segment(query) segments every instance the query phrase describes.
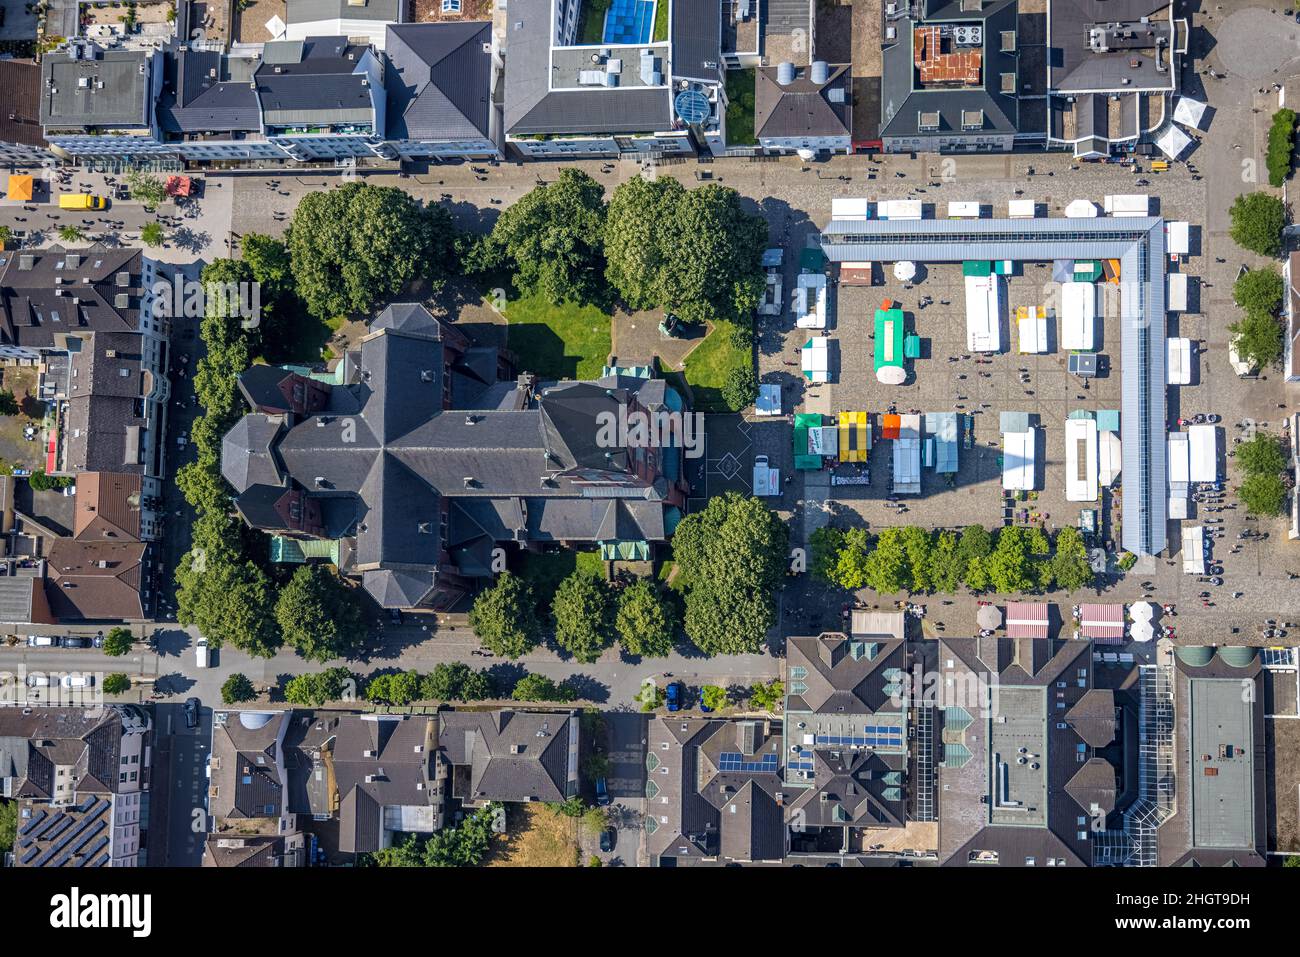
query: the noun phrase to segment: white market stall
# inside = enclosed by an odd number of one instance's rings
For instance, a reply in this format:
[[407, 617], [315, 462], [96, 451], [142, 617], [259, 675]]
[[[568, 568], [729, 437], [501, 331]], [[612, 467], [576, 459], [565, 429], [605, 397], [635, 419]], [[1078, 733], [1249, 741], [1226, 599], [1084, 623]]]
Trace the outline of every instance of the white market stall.
[[1189, 480], [1194, 483], [1212, 483], [1218, 481], [1217, 460], [1217, 428], [1212, 425], [1193, 425], [1188, 430], [1190, 453]]
[[822, 336], [810, 338], [801, 351], [802, 372], [805, 378], [814, 383], [825, 383], [830, 381], [829, 366], [829, 338]]
[[1036, 218], [1036, 203], [1032, 200], [1010, 200], [1008, 203], [1008, 214], [1009, 218]]
[[780, 471], [769, 466], [768, 455], [757, 455], [753, 468], [753, 479], [752, 486], [754, 495], [760, 497], [776, 496], [781, 494], [781, 486]]
[[1095, 418], [1066, 419], [1065, 426], [1066, 454], [1066, 499], [1072, 502], [1095, 502], [1098, 495], [1098, 433]]
[[1089, 282], [1062, 282], [1061, 335], [1061, 348], [1068, 351], [1093, 351], [1095, 347], [1096, 286]]
[[1184, 574], [1205, 575], [1204, 532], [1204, 526], [1185, 526], [1182, 530], [1182, 561]]
[[1175, 125], [1170, 124], [1156, 140], [1157, 147], [1171, 160], [1177, 160], [1191, 143], [1190, 137]]
[[898, 494], [919, 494], [921, 490], [921, 420], [919, 415], [907, 414], [900, 416], [898, 439], [893, 440], [892, 456], [893, 472], [893, 493]]
[[1077, 199], [1068, 204], [1065, 209], [1065, 216], [1068, 218], [1096, 218], [1098, 215], [1098, 210], [1096, 204], [1091, 201], [1082, 199]]
[[1034, 489], [1036, 429], [1031, 428], [1023, 432], [1008, 432], [1002, 434], [1002, 446], [1003, 464], [1002, 485], [1005, 490], [1015, 490], [1028, 491]]
[[869, 218], [869, 201], [865, 198], [832, 198], [832, 220], [860, 220]]
[[1182, 273], [1167, 273], [1167, 293], [1166, 310], [1172, 312], [1183, 312], [1187, 310], [1189, 281], [1188, 276]]
[[995, 273], [987, 276], [964, 276], [967, 324], [967, 348], [973, 352], [996, 352], [1000, 350], [1000, 316], [1001, 302], [999, 277]]
[[1179, 98], [1175, 106], [1173, 120], [1187, 127], [1199, 130], [1207, 108], [1205, 103], [1185, 95]]
[[1189, 254], [1190, 248], [1190, 224], [1185, 221], [1167, 222], [1165, 226], [1166, 238], [1166, 252], [1170, 255], [1184, 256]]
[[1046, 353], [1048, 348], [1048, 329], [1045, 309], [1041, 306], [1027, 307], [1017, 307], [1018, 351], [1022, 354], [1039, 354]]
[[1105, 487], [1111, 487], [1121, 472], [1121, 459], [1122, 447], [1119, 435], [1113, 431], [1100, 430], [1098, 440], [1098, 482]]
[[1192, 344], [1190, 339], [1185, 337], [1172, 337], [1167, 339], [1167, 385], [1190, 385], [1192, 376], [1193, 362]]
[[796, 317], [796, 327], [807, 329], [822, 329], [826, 328], [827, 302], [827, 291], [826, 276], [821, 273], [801, 273], [797, 278], [797, 284], [792, 297], [792, 311]]
[[948, 203], [948, 218], [980, 218], [981, 214], [981, 206], [979, 202], [969, 201], [954, 201]]
[[923, 216], [923, 206], [920, 200], [889, 200], [877, 202], [877, 210], [879, 218], [889, 220], [921, 220]]
[[1111, 194], [1104, 197], [1104, 209], [1109, 215], [1118, 217], [1137, 216], [1145, 217], [1149, 215], [1150, 205], [1150, 197], [1146, 194]]
[[778, 416], [782, 414], [782, 402], [781, 385], [772, 383], [760, 384], [758, 397], [756, 401], [755, 410], [756, 415], [763, 416]]

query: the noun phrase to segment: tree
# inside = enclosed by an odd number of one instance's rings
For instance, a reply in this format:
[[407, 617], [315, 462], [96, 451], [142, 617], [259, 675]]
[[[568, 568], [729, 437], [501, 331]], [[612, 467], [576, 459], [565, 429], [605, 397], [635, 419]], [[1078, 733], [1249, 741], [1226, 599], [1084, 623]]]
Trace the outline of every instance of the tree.
[[1281, 512], [1288, 496], [1286, 486], [1280, 475], [1257, 473], [1248, 476], [1238, 489], [1238, 494], [1248, 513], [1258, 515], [1275, 515]]
[[258, 696], [250, 679], [242, 673], [236, 673], [229, 676], [221, 686], [221, 696], [223, 703], [229, 705], [253, 700]]
[[1235, 343], [1238, 355], [1255, 367], [1263, 368], [1273, 365], [1282, 357], [1284, 350], [1282, 323], [1269, 313], [1253, 312], [1247, 314], [1243, 319], [1228, 326], [1230, 332], [1235, 333]]
[[1236, 447], [1236, 460], [1239, 467], [1248, 474], [1262, 473], [1267, 474], [1279, 474], [1287, 469], [1288, 464], [1285, 446], [1279, 438], [1271, 434], [1262, 432], [1257, 434], [1250, 440]]
[[12, 231], [10, 227], [6, 225], [7, 226], [0, 226], [0, 249], [5, 249], [10, 241], [12, 240]]
[[576, 570], [561, 582], [552, 599], [552, 614], [554, 619], [556, 644], [570, 652], [579, 662], [588, 663], [596, 661], [611, 642], [610, 625], [610, 599], [609, 588], [605, 580]]
[[962, 530], [957, 547], [957, 559], [962, 579], [969, 588], [976, 592], [984, 590], [989, 586], [987, 562], [993, 551], [993, 539], [991, 533], [980, 525], [970, 525]]
[[61, 241], [71, 243], [83, 242], [86, 238], [86, 234], [79, 226], [68, 224], [59, 228], [58, 235]]
[[306, 659], [322, 663], [334, 658], [350, 658], [364, 645], [365, 629], [357, 603], [348, 586], [343, 584], [333, 567], [317, 564], [305, 564], [298, 567], [290, 580], [281, 590], [275, 605], [275, 618], [285, 642]]
[[388, 703], [397, 706], [404, 706], [421, 698], [423, 686], [423, 682], [419, 673], [413, 670], [373, 675], [366, 684], [365, 695], [367, 701]]
[[356, 680], [351, 671], [341, 666], [314, 673], [302, 674], [289, 679], [284, 687], [284, 699], [288, 703], [311, 707], [318, 707], [330, 702], [340, 700], [351, 700], [355, 694]]
[[422, 207], [407, 191], [352, 181], [331, 190], [308, 193], [297, 206], [287, 237], [293, 278], [308, 311], [319, 319], [329, 319], [351, 313], [360, 313], [402, 292], [410, 284], [421, 279], [438, 288], [453, 269], [454, 230], [448, 212], [440, 206]]
[[38, 467], [28, 478], [28, 484], [34, 491], [46, 491], [70, 487], [75, 480], [70, 476], [49, 476], [43, 469]]
[[913, 526], [909, 526], [899, 530], [899, 535], [906, 557], [910, 581], [907, 587], [911, 592], [928, 592], [934, 587], [930, 576], [931, 555], [933, 544], [929, 530]]
[[1086, 547], [1079, 530], [1071, 526], [1065, 526], [1057, 533], [1054, 553], [1051, 563], [1051, 576], [1058, 587], [1068, 591], [1073, 591], [1091, 585], [1094, 580], [1094, 574], [1088, 560]]
[[164, 182], [157, 177], [142, 170], [132, 169], [126, 173], [124, 178], [132, 199], [139, 202], [146, 207], [155, 207], [164, 201], [167, 197], [166, 187]]
[[998, 532], [995, 548], [988, 560], [988, 571], [990, 583], [997, 592], [1007, 594], [1030, 591], [1037, 587], [1038, 581], [1031, 559], [1031, 550], [1029, 536], [1024, 528], [1017, 526], [1006, 526]]
[[162, 225], [154, 220], [145, 224], [141, 228], [140, 237], [142, 242], [147, 246], [152, 247], [156, 247], [160, 246], [165, 242], [166, 234]]
[[1268, 134], [1266, 161], [1270, 186], [1277, 188], [1282, 186], [1291, 169], [1295, 133], [1296, 115], [1294, 111], [1283, 107], [1275, 113]]
[[103, 679], [103, 693], [107, 695], [120, 695], [125, 693], [130, 690], [131, 682], [128, 676], [122, 673], [110, 673]]
[[616, 188], [610, 202], [606, 228], [607, 279], [634, 310], [661, 306], [691, 323], [722, 319], [744, 324], [760, 300], [764, 284], [760, 259], [767, 242], [767, 226], [762, 217], [746, 212], [736, 191], [714, 184], [688, 191], [676, 181], [664, 177], [651, 184], [632, 179]]
[[493, 653], [515, 660], [536, 647], [541, 638], [541, 625], [536, 616], [535, 601], [531, 587], [525, 580], [505, 571], [498, 578], [495, 584], [477, 597], [469, 614], [469, 623], [484, 646]]
[[438, 701], [476, 701], [492, 697], [494, 691], [490, 677], [483, 672], [474, 670], [460, 662], [438, 664], [433, 671], [422, 678], [419, 699]]
[[1231, 221], [1230, 234], [1233, 241], [1243, 248], [1267, 257], [1276, 257], [1282, 249], [1282, 233], [1285, 223], [1285, 210], [1280, 199], [1267, 193], [1257, 191], [1238, 195], [1229, 209]]
[[109, 630], [104, 639], [102, 649], [106, 655], [117, 657], [127, 654], [133, 649], [134, 637], [128, 628], [118, 626]]
[[868, 580], [870, 537], [866, 529], [854, 527], [843, 534], [843, 544], [837, 556], [831, 578], [832, 582], [847, 590], [854, 591], [865, 586]]
[[963, 570], [958, 551], [958, 535], [954, 532], [945, 530], [938, 533], [929, 556], [928, 577], [934, 592], [947, 594], [955, 592], [961, 583]]
[[782, 702], [784, 694], [783, 683], [779, 680], [774, 680], [766, 684], [757, 683], [749, 688], [748, 697], [750, 706], [758, 710], [773, 712]]
[[17, 801], [0, 798], [0, 852], [6, 852], [12, 850], [17, 830], [19, 805]]
[[882, 593], [893, 593], [910, 588], [911, 577], [906, 544], [900, 528], [886, 528], [881, 531], [867, 560], [865, 570], [866, 584], [875, 591]]
[[845, 543], [845, 532], [841, 529], [828, 525], [814, 530], [809, 537], [811, 553], [809, 570], [815, 579], [831, 584], [836, 584], [835, 571], [840, 555]]
[[13, 416], [19, 414], [20, 410], [20, 406], [14, 394], [11, 390], [0, 391], [0, 416]]
[[566, 301], [589, 302], [602, 298], [605, 263], [603, 243], [606, 211], [603, 186], [589, 175], [572, 167], [563, 169], [555, 181], [536, 187], [500, 215], [482, 249], [479, 268], [511, 267], [515, 287], [524, 294], [539, 294], [555, 305]]
[[[274, 612], [276, 606], [273, 584], [264, 571], [248, 560], [240, 561], [229, 545], [201, 544], [206, 537], [196, 532], [193, 547], [180, 561], [176, 569], [177, 618], [181, 625], [195, 625], [215, 649], [229, 643], [254, 657], [272, 658], [283, 642]], [[219, 516], [228, 527], [234, 523], [224, 516]], [[231, 529], [232, 538], [238, 533]]]
[[465, 818], [460, 824], [440, 830], [424, 839], [412, 834], [405, 841], [369, 854], [364, 861], [367, 865], [379, 867], [475, 867], [480, 865], [490, 849], [493, 838], [493, 821], [502, 812], [500, 804], [489, 804]]
[[573, 688], [566, 683], [558, 683], [544, 675], [529, 673], [518, 680], [510, 696], [512, 700], [520, 702], [549, 702], [566, 703], [576, 700], [577, 695]]
[[665, 657], [672, 653], [679, 623], [676, 608], [662, 592], [653, 580], [640, 578], [620, 591], [618, 596], [615, 629], [626, 654], [642, 657]]
[[705, 654], [756, 652], [762, 647], [775, 617], [773, 594], [782, 583], [787, 570], [789, 528], [758, 499], [730, 492], [711, 498], [705, 508], [682, 519], [673, 541], [675, 559], [686, 587], [686, 633]]
[[732, 411], [739, 411], [754, 403], [759, 393], [759, 381], [751, 361], [731, 369], [721, 389], [721, 395], [728, 408]]
[[1235, 302], [1245, 313], [1260, 312], [1272, 315], [1276, 313], [1282, 302], [1284, 293], [1284, 285], [1281, 275], [1271, 267], [1247, 270], [1235, 280], [1233, 293]]
[[701, 699], [705, 708], [711, 711], [717, 711], [727, 706], [728, 700], [726, 689], [718, 686], [710, 685], [703, 685], [701, 691]]

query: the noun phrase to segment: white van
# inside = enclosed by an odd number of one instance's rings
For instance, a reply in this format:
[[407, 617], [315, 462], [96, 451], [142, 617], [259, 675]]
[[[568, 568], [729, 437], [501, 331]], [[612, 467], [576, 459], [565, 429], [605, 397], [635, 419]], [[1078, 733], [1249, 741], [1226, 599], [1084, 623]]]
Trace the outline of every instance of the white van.
[[209, 655], [208, 644], [206, 638], [199, 637], [196, 642], [196, 664], [198, 668], [205, 668], [209, 667]]
[[42, 687], [49, 687], [51, 683], [49, 675], [41, 672], [36, 674], [29, 674], [26, 678], [26, 685], [33, 688]]
[[76, 673], [64, 675], [61, 679], [61, 686], [65, 689], [81, 689], [93, 687], [95, 683], [95, 679], [94, 674]]
[[55, 637], [47, 636], [43, 636], [29, 635], [27, 641], [28, 647], [53, 647], [56, 643]]

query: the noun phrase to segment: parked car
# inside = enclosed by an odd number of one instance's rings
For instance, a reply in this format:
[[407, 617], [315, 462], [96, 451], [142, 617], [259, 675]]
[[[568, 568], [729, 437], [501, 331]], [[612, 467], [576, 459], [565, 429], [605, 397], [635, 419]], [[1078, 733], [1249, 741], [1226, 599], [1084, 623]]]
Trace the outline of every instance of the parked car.
[[595, 783], [596, 799], [598, 806], [608, 806], [611, 801], [607, 788], [606, 780], [604, 776], [597, 778]]
[[48, 675], [44, 674], [29, 674], [26, 678], [26, 685], [33, 688], [40, 687], [50, 687], [50, 679]]
[[28, 637], [27, 643], [29, 647], [53, 647], [57, 645], [56, 638], [49, 636], [40, 636], [32, 635]]
[[184, 704], [184, 713], [186, 721], [186, 725], [188, 729], [193, 729], [197, 727], [199, 722], [199, 715], [200, 699], [196, 697], [189, 697]]
[[608, 853], [613, 851], [617, 840], [617, 830], [611, 826], [601, 831], [600, 842], [600, 848], [602, 852]]
[[208, 644], [206, 638], [201, 637], [197, 639], [195, 646], [196, 652], [196, 666], [199, 668], [205, 668], [209, 667], [209, 653]]
[[95, 636], [93, 640], [93, 647], [98, 648], [102, 648], [104, 641], [104, 635], [101, 633]]
[[64, 648], [89, 648], [91, 644], [89, 639], [81, 636], [63, 636], [60, 640], [60, 646]]
[[683, 687], [682, 683], [676, 681], [669, 684], [666, 689], [666, 704], [668, 712], [676, 712], [681, 710], [683, 691]]
[[81, 689], [93, 687], [95, 683], [95, 678], [93, 674], [66, 674], [61, 679], [60, 684], [65, 689]]

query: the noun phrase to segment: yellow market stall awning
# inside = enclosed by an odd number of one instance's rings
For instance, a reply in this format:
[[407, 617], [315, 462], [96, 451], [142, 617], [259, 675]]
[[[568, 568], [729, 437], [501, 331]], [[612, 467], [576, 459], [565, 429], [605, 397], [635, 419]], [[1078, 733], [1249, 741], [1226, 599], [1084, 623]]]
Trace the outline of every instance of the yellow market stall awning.
[[842, 462], [866, 462], [870, 447], [870, 433], [867, 413], [863, 411], [849, 412], [839, 412], [839, 457]]
[[31, 175], [21, 174], [10, 174], [8, 182], [8, 190], [7, 195], [10, 200], [32, 202], [34, 195], [34, 180]]

